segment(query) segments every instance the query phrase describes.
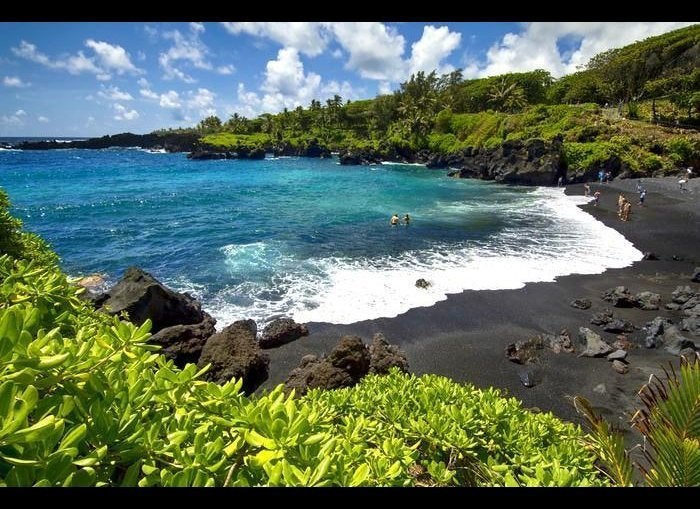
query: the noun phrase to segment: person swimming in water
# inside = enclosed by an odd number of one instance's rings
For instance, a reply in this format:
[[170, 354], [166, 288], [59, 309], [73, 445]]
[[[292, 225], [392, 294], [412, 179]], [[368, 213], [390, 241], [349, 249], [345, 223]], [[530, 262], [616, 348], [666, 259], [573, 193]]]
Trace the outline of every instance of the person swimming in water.
[[406, 213], [404, 217], [404, 223], [405, 225], [409, 225], [410, 221], [410, 217], [408, 213]]
[[399, 218], [398, 214], [393, 214], [390, 220], [390, 224], [393, 226], [398, 225], [399, 223]]

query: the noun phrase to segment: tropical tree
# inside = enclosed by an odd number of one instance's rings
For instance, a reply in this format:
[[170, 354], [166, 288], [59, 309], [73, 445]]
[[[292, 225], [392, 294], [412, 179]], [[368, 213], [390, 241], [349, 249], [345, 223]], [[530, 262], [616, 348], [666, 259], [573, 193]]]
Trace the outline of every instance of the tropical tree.
[[502, 78], [499, 82], [493, 85], [489, 91], [489, 101], [497, 111], [514, 112], [520, 110], [528, 104], [526, 99], [523, 88], [516, 83], [508, 83], [506, 79]]

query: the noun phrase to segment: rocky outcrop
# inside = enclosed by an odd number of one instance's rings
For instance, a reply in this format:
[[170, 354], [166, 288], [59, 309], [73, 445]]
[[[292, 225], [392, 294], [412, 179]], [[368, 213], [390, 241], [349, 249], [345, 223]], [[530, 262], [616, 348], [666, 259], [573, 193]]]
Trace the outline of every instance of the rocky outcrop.
[[275, 156], [294, 156], [316, 158], [327, 158], [331, 157], [331, 153], [328, 147], [321, 145], [318, 139], [313, 139], [307, 144], [309, 145], [297, 146], [293, 145], [288, 142], [279, 142], [272, 145], [271, 150]]
[[626, 374], [629, 370], [629, 366], [623, 362], [619, 360], [614, 360], [612, 363], [612, 367], [617, 373], [622, 374]]
[[490, 149], [484, 148], [475, 149], [469, 148], [460, 153], [445, 157], [442, 162], [456, 169], [447, 175], [459, 178], [474, 178], [521, 185], [554, 185], [560, 177], [566, 178], [566, 168], [561, 137], [549, 142], [539, 139], [531, 139], [524, 142], [519, 140], [505, 140], [500, 147]]
[[586, 344], [586, 348], [578, 357], [604, 357], [613, 351], [612, 347], [604, 341], [602, 339], [599, 335], [587, 328], [581, 327], [579, 330], [579, 339]]
[[569, 353], [575, 352], [575, 347], [571, 339], [569, 331], [567, 329], [563, 329], [558, 335], [550, 334], [545, 334], [541, 335], [542, 341], [544, 345], [551, 349], [554, 353], [558, 354], [562, 352]]
[[149, 342], [162, 346], [160, 353], [173, 360], [176, 365], [182, 368], [188, 363], [197, 363], [203, 348], [208, 338], [215, 334], [215, 328], [216, 320], [204, 311], [204, 319], [199, 323], [187, 325], [175, 325], [162, 329], [151, 337]]
[[602, 299], [611, 303], [615, 307], [627, 308], [631, 307], [635, 307], [636, 303], [635, 297], [632, 296], [627, 288], [623, 286], [617, 286], [619, 287], [612, 288], [605, 291], [600, 295]]
[[102, 310], [112, 314], [126, 312], [132, 322], [141, 325], [147, 318], [152, 321], [152, 336], [149, 341], [162, 347], [160, 353], [173, 360], [180, 368], [189, 363], [197, 362], [205, 342], [215, 331], [215, 319], [201, 309], [201, 304], [189, 295], [172, 291], [163, 285], [148, 273], [137, 267], [132, 267], [127, 270], [122, 279], [95, 302], [102, 302]]
[[198, 364], [199, 369], [211, 363], [211, 368], [202, 376], [207, 380], [217, 383], [222, 384], [234, 378], [243, 380], [242, 388], [246, 394], [252, 393], [268, 376], [269, 357], [261, 351], [256, 340], [257, 327], [253, 320], [241, 320], [235, 322], [209, 338], [204, 345]]
[[290, 390], [294, 389], [297, 395], [302, 395], [314, 388], [331, 389], [355, 385], [362, 377], [368, 373], [370, 365], [370, 354], [368, 349], [358, 336], [343, 336], [337, 346], [333, 349], [328, 357], [320, 359], [307, 358], [300, 366], [292, 371], [285, 383], [285, 387]]
[[339, 159], [340, 165], [363, 165], [380, 164], [384, 159], [377, 151], [370, 149], [347, 149], [339, 152]]
[[297, 395], [302, 395], [314, 388], [331, 389], [353, 386], [363, 377], [369, 373], [385, 374], [393, 367], [397, 367], [403, 371], [407, 371], [408, 365], [405, 354], [397, 346], [389, 344], [383, 334], [374, 334], [372, 345], [368, 348], [358, 336], [343, 336], [340, 341], [327, 357], [319, 358], [313, 355], [303, 356], [300, 366], [292, 371], [285, 383], [285, 388], [289, 390], [294, 389]]
[[266, 326], [259, 341], [260, 347], [264, 349], [278, 347], [284, 344], [288, 343], [308, 334], [308, 330], [306, 325], [296, 323], [293, 319], [287, 318], [280, 318], [272, 321]]
[[691, 287], [686, 285], [687, 286], [677, 286], [671, 294], [672, 302], [682, 305], [686, 303], [691, 299], [696, 296], [696, 294]]
[[178, 325], [196, 324], [202, 322], [207, 315], [202, 311], [200, 303], [188, 294], [175, 292], [164, 286], [151, 275], [137, 267], [129, 267], [119, 282], [109, 290], [107, 299], [101, 309], [111, 314], [118, 314], [125, 311], [132, 322], [140, 325], [147, 319], [151, 319], [152, 323], [151, 332], [155, 333], [167, 327]]
[[195, 133], [153, 133], [142, 135], [130, 133], [121, 133], [92, 139], [60, 142], [54, 140], [42, 141], [27, 141], [17, 144], [14, 148], [26, 150], [76, 149], [102, 149], [116, 147], [137, 147], [148, 149], [164, 148], [168, 152], [190, 152], [199, 141], [200, 136]]
[[216, 147], [206, 146], [198, 146], [193, 151], [188, 154], [187, 158], [194, 160], [209, 160], [232, 159], [241, 159], [260, 160], [265, 158], [266, 153], [263, 148], [253, 147], [242, 147], [238, 148], [234, 151], [222, 150]]
[[384, 335], [380, 333], [374, 334], [372, 343], [369, 348], [370, 358], [370, 364], [369, 373], [376, 374], [387, 374], [393, 366], [404, 372], [408, 372], [408, 363], [406, 354], [395, 345], [389, 344]]

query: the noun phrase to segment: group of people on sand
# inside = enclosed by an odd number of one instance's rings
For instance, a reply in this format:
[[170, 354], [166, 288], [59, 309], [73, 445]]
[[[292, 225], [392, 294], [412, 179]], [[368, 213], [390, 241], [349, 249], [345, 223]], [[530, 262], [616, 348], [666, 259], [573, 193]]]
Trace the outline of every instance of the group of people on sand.
[[[399, 225], [401, 220], [400, 219], [398, 215], [399, 214], [393, 214], [390, 220], [390, 225], [393, 226]], [[410, 217], [408, 213], [407, 212], [404, 216], [403, 220], [403, 224], [408, 225], [410, 224]]]
[[623, 221], [629, 221], [629, 217], [631, 212], [631, 202], [625, 197], [623, 193], [619, 193], [618, 200], [618, 217]]

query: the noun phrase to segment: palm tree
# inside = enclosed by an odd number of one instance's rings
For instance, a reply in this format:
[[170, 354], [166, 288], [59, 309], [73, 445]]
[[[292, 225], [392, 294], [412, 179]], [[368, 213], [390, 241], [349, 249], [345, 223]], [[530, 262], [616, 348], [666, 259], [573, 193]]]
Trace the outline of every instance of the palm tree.
[[488, 95], [490, 104], [493, 104], [495, 109], [499, 111], [513, 112], [521, 109], [528, 104], [523, 90], [517, 83], [508, 84], [505, 78], [502, 78], [500, 82], [493, 85], [490, 90]]

